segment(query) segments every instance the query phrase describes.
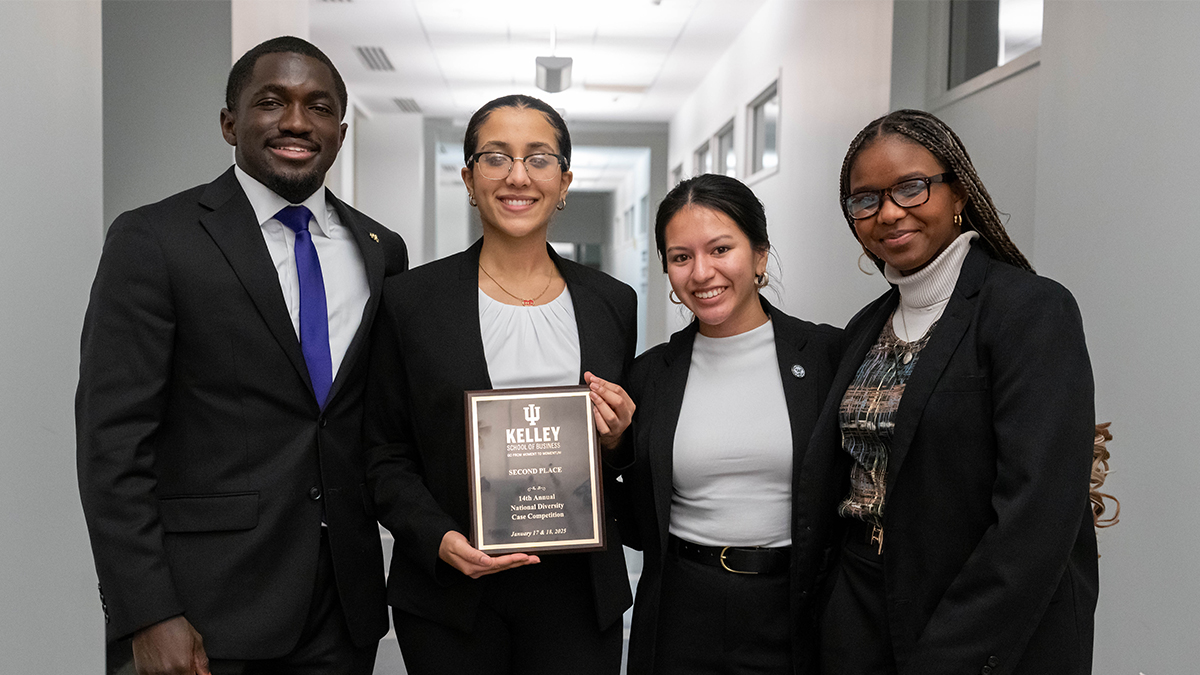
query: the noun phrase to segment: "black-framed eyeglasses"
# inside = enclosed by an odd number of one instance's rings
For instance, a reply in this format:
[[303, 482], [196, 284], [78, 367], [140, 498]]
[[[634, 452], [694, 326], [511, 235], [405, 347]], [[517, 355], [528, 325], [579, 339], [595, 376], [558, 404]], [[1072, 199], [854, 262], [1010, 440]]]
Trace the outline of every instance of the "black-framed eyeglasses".
[[536, 153], [521, 157], [514, 157], [502, 152], [489, 151], [472, 154], [470, 165], [477, 165], [483, 177], [492, 180], [502, 180], [508, 177], [516, 161], [522, 161], [526, 173], [532, 180], [541, 181], [553, 180], [559, 176], [560, 171], [566, 171], [568, 166], [564, 156], [552, 153]]
[[854, 220], [861, 220], [874, 216], [882, 206], [884, 195], [888, 196], [894, 203], [903, 208], [913, 208], [924, 204], [929, 200], [931, 183], [950, 183], [956, 181], [956, 175], [951, 170], [931, 177], [919, 177], [906, 180], [881, 190], [863, 191], [852, 194], [843, 200], [844, 211]]

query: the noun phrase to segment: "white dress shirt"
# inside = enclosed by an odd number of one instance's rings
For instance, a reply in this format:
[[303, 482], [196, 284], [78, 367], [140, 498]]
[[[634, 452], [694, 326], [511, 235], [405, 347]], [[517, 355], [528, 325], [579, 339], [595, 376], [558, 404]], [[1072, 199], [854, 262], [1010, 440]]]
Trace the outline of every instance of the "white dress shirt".
[[[344, 356], [359, 327], [370, 292], [363, 258], [352, 232], [341, 224], [334, 208], [325, 200], [326, 190], [322, 186], [302, 203], [313, 215], [309, 223], [309, 229], [320, 263], [326, 296], [332, 374], [335, 379]], [[288, 202], [235, 165], [235, 174], [253, 208], [278, 276], [285, 303], [298, 339], [300, 332], [300, 290], [294, 252], [295, 233], [274, 217]]]

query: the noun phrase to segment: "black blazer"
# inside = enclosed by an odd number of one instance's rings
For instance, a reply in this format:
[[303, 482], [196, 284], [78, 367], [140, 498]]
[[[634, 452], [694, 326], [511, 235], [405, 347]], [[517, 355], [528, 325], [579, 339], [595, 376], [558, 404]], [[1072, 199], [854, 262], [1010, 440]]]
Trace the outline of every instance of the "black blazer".
[[[1093, 380], [1078, 307], [1070, 293], [1055, 282], [992, 259], [976, 242], [966, 257], [953, 294], [910, 378], [899, 406], [887, 474], [883, 555], [891, 642], [899, 673], [927, 675], [972, 673], [1073, 675], [1091, 672], [1093, 614], [1097, 597], [1097, 551], [1088, 495], [1094, 428]], [[837, 505], [848, 493], [850, 458], [841, 448], [837, 408], [857, 369], [899, 300], [894, 288], [861, 311], [847, 326], [848, 347], [801, 473], [801, 545], [800, 575], [811, 599], [820, 562], [812, 554], [832, 535]]]
[[360, 325], [340, 367], [323, 414], [318, 408], [276, 272], [253, 211], [231, 168], [211, 183], [120, 215], [108, 232], [84, 323], [76, 416], [80, 490], [100, 582], [109, 640], [183, 613], [202, 635], [208, 655], [215, 658], [269, 658], [287, 653], [298, 641], [313, 593], [324, 509], [340, 595], [352, 638], [362, 646], [379, 639], [387, 630], [378, 529], [368, 507], [360, 433], [368, 338], [385, 276], [407, 268], [406, 248], [399, 236], [327, 194], [343, 225], [353, 232], [363, 257], [371, 293]]
[[[629, 658], [629, 673], [653, 673], [663, 568], [666, 556], [671, 508], [674, 440], [689, 371], [698, 322], [694, 322], [673, 335], [669, 342], [653, 347], [636, 360], [630, 380], [630, 393], [637, 406], [632, 427], [634, 461], [622, 477], [630, 493], [630, 520], [636, 529], [631, 544], [644, 550], [643, 567], [635, 599]], [[809, 441], [841, 355], [841, 330], [825, 325], [818, 325], [791, 317], [761, 299], [774, 325], [776, 350], [791, 427], [794, 469], [799, 469], [804, 459]], [[816, 672], [801, 665], [813, 654], [813, 630], [795, 630], [793, 648], [798, 673]], [[812, 621], [799, 621], [796, 613], [802, 605], [793, 597], [793, 625], [811, 626]], [[793, 491], [799, 474], [793, 470]], [[797, 523], [793, 514], [793, 539]]]
[[[478, 305], [478, 263], [482, 239], [466, 251], [420, 267], [389, 282], [373, 342], [365, 436], [371, 458], [368, 473], [380, 521], [396, 539], [388, 579], [388, 600], [397, 609], [467, 631], [472, 627], [485, 579], [472, 580], [440, 560], [438, 552], [443, 535], [452, 529], [466, 534], [469, 526], [464, 391], [492, 389], [481, 336]], [[624, 382], [636, 345], [636, 297], [632, 289], [606, 275], [564, 259], [548, 249], [570, 292], [578, 327], [581, 355], [580, 381], [585, 370], [616, 383]], [[607, 512], [607, 551], [587, 554], [599, 627], [604, 628], [615, 622], [632, 602], [620, 539], [615, 524], [615, 508]], [[614, 472], [605, 474], [605, 496], [611, 499], [615, 493]]]

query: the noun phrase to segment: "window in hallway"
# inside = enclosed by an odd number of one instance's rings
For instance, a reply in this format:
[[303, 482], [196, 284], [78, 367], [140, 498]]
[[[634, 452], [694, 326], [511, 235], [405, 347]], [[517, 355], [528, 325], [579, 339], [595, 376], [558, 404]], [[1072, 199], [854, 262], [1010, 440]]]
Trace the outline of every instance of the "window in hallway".
[[706, 173], [711, 173], [713, 169], [713, 158], [710, 146], [710, 142], [707, 141], [695, 151], [693, 158], [693, 175], [700, 175]]
[[751, 124], [750, 135], [753, 140], [752, 149], [752, 173], [756, 174], [762, 171], [775, 169], [778, 165], [778, 141], [777, 134], [780, 106], [778, 92], [778, 81], [775, 81], [750, 104], [751, 113], [750, 118]]
[[1007, 63], [1040, 46], [1042, 34], [1043, 0], [952, 0], [950, 7], [950, 40], [948, 86], [953, 88], [980, 74]]
[[717, 173], [732, 177], [737, 177], [737, 157], [734, 145], [734, 121], [730, 120], [717, 134]]

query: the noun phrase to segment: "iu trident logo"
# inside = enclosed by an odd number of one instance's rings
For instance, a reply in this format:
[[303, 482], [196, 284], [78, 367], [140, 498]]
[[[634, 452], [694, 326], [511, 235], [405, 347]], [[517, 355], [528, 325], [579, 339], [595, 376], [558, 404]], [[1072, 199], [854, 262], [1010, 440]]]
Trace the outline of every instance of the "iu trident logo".
[[525, 418], [531, 426], [535, 425], [540, 418], [540, 407], [530, 404], [523, 408], [525, 413]]

